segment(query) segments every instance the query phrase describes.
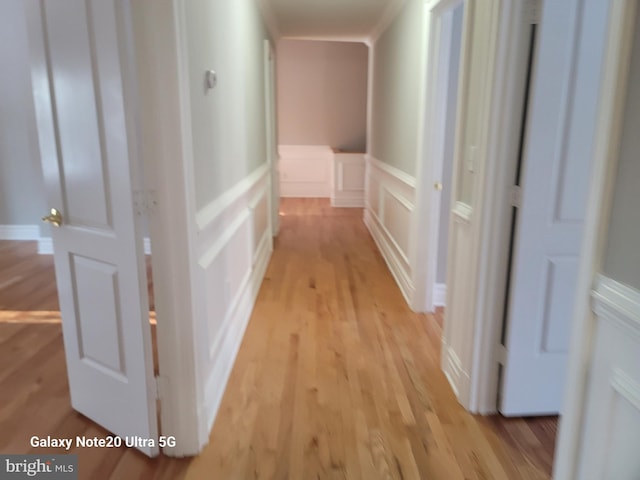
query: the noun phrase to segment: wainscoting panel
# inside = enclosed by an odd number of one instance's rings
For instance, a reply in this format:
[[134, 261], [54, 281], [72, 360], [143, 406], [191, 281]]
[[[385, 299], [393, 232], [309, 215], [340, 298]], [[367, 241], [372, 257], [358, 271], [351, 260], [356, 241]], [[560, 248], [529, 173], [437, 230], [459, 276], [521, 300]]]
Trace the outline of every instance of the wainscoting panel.
[[592, 296], [596, 327], [585, 414], [585, 429], [582, 436], [583, 444], [580, 450], [580, 471], [578, 478], [636, 479], [640, 473], [640, 457], [637, 452], [640, 438], [640, 292], [601, 274], [596, 280]]
[[365, 176], [368, 189], [366, 196], [364, 221], [370, 232], [399, 286], [407, 302], [411, 305], [415, 290], [410, 263], [409, 240], [414, 219], [413, 213], [415, 206], [415, 178], [368, 155], [367, 154]]
[[461, 202], [457, 202], [453, 209], [452, 222], [450, 226], [450, 246], [453, 250], [450, 254], [450, 258], [456, 258], [455, 264], [450, 268], [447, 283], [447, 297], [459, 299], [455, 302], [447, 301], [447, 309], [442, 342], [442, 368], [458, 398], [468, 398], [470, 390], [471, 355], [473, 338], [473, 330], [468, 326], [473, 324], [472, 313], [469, 302], [460, 299], [473, 298], [472, 285], [468, 267], [471, 263], [473, 249], [472, 222], [472, 209], [467, 205]]
[[365, 155], [360, 153], [335, 153], [333, 172], [334, 170], [334, 175], [331, 198], [331, 205], [337, 207], [364, 207], [365, 171]]
[[198, 324], [200, 345], [205, 353], [204, 358], [207, 367], [201, 373], [204, 377], [206, 418], [213, 423], [229, 376], [265, 272], [272, 250], [272, 237], [269, 230], [268, 207], [269, 184], [266, 164], [202, 210], [197, 214], [198, 232], [198, 268], [196, 294], [202, 296], [207, 311], [198, 313], [205, 318]]
[[334, 152], [330, 146], [316, 145], [281, 145], [278, 147], [280, 158], [279, 164], [280, 174], [280, 196], [285, 197], [318, 197], [329, 198], [331, 194], [333, 171]]

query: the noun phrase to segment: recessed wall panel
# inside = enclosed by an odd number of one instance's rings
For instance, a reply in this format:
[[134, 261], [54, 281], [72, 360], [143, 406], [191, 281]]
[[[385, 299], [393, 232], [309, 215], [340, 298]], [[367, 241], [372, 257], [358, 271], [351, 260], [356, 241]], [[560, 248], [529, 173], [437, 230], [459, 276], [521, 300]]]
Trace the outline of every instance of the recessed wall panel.
[[546, 287], [545, 292], [546, 298], [544, 304], [541, 351], [552, 353], [564, 353], [568, 351], [570, 336], [570, 329], [574, 300], [578, 265], [577, 258], [573, 257], [548, 258], [546, 273]]
[[99, 364], [111, 371], [124, 375], [125, 368], [122, 345], [121, 326], [121, 313], [118, 308], [119, 302], [119, 290], [117, 269], [115, 265], [77, 255], [71, 255], [71, 270], [75, 296], [74, 301], [76, 319], [79, 337], [78, 341], [80, 358], [89, 360]]

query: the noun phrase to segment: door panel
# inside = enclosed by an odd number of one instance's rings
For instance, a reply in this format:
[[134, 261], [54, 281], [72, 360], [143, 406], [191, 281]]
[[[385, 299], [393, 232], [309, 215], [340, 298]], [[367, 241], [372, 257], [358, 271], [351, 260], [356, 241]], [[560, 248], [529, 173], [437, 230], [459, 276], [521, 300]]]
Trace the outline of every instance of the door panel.
[[[118, 0], [68, 0], [64, 2], [30, 2], [28, 9], [33, 58], [32, 73], [42, 161], [48, 201], [63, 214], [63, 225], [52, 229], [56, 273], [63, 323], [63, 331], [72, 406], [77, 410], [119, 436], [136, 436], [157, 441], [157, 420], [145, 269], [141, 235], [133, 206], [133, 193], [136, 156], [133, 114], [133, 92], [126, 89], [133, 84], [127, 56], [130, 33], [126, 29], [126, 3]], [[140, 448], [150, 456], [158, 453], [158, 446]]]
[[570, 322], [577, 278], [577, 270], [588, 186], [589, 158], [575, 154], [571, 129], [583, 127], [571, 117], [576, 96], [573, 88], [577, 47], [580, 0], [559, 2], [544, 1], [542, 20], [538, 30], [523, 154], [522, 177], [522, 201], [517, 221], [511, 275], [511, 289], [508, 313], [504, 374], [499, 410], [506, 415], [527, 415], [559, 412], [562, 404], [569, 339]]

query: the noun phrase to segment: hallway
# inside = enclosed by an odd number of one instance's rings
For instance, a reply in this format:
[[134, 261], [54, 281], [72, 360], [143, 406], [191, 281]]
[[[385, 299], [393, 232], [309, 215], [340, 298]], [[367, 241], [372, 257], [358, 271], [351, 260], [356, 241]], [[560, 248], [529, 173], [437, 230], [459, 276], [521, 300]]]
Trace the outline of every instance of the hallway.
[[361, 209], [332, 209], [326, 199], [281, 199], [281, 228], [271, 261], [242, 344], [207, 447], [190, 465], [187, 479], [215, 478], [242, 479], [252, 478], [443, 479], [549, 479], [552, 461], [555, 419], [507, 419], [472, 417], [459, 406], [439, 366], [441, 329], [434, 316], [411, 313], [363, 223]]

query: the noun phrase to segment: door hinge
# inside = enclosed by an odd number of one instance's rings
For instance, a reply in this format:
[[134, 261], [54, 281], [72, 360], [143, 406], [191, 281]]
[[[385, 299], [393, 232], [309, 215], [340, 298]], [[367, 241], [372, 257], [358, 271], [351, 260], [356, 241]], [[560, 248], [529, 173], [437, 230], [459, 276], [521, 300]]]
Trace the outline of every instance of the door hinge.
[[511, 205], [517, 208], [520, 208], [522, 203], [522, 189], [519, 185], [515, 185], [511, 187], [510, 192], [510, 201]]
[[527, 0], [525, 9], [526, 7], [525, 17], [528, 24], [536, 25], [541, 22], [542, 10], [542, 0]]
[[133, 199], [135, 211], [136, 215], [140, 216], [144, 215], [149, 216], [155, 213], [155, 209], [157, 204], [156, 195], [154, 190], [135, 190], [133, 193]]
[[499, 344], [496, 349], [495, 352], [496, 357], [495, 358], [497, 362], [501, 365], [506, 365], [508, 352], [506, 346], [501, 344]]
[[158, 375], [159, 376], [154, 376], [152, 384], [152, 396], [157, 400], [161, 400], [164, 391], [166, 391], [166, 378]]

